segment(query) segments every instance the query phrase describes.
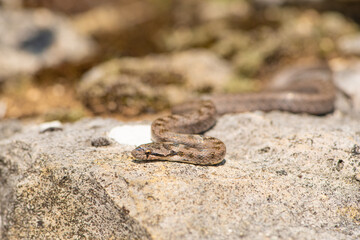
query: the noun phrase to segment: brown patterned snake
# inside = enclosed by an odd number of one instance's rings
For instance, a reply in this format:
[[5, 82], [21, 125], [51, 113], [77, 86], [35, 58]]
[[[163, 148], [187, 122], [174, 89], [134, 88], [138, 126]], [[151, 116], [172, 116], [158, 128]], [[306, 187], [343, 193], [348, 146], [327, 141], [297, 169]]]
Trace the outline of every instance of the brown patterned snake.
[[[164, 160], [181, 162], [200, 165], [214, 165], [223, 161], [226, 151], [226, 147], [224, 143], [216, 138], [197, 134], [204, 132], [210, 128], [215, 124], [217, 115], [228, 113], [251, 111], [257, 110], [266, 111], [276, 110], [287, 111], [295, 113], [306, 113], [320, 115], [332, 112], [334, 108], [335, 92], [335, 88], [331, 80], [331, 72], [327, 67], [313, 67], [301, 68], [281, 76], [288, 82], [288, 87], [278, 87], [270, 91], [232, 95], [213, 96], [206, 100], [197, 101], [176, 107], [173, 111], [173, 115], [157, 119], [153, 122], [151, 127], [153, 143], [144, 144], [139, 146], [131, 152], [134, 157], [139, 160]], [[279, 82], [282, 80], [280, 75]]]

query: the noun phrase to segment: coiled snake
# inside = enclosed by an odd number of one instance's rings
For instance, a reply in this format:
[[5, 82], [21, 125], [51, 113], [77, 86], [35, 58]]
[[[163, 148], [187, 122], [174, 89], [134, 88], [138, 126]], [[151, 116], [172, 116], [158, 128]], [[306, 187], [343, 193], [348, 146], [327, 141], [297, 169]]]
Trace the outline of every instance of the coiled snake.
[[226, 151], [226, 146], [222, 141], [214, 137], [199, 135], [209, 129], [215, 124], [217, 116], [222, 114], [257, 110], [266, 111], [276, 110], [287, 111], [295, 113], [306, 113], [318, 115], [322, 115], [333, 111], [334, 107], [335, 93], [335, 88], [331, 80], [331, 71], [326, 67], [322, 67], [315, 66], [298, 69], [282, 77], [288, 82], [286, 87], [282, 87], [268, 91], [233, 95], [212, 96], [207, 99], [188, 103], [178, 106], [173, 109], [173, 115], [159, 118], [152, 123], [151, 128], [153, 143], [144, 144], [139, 146], [131, 152], [134, 158], [141, 160], [163, 160], [181, 162], [200, 165], [214, 165], [223, 161]]

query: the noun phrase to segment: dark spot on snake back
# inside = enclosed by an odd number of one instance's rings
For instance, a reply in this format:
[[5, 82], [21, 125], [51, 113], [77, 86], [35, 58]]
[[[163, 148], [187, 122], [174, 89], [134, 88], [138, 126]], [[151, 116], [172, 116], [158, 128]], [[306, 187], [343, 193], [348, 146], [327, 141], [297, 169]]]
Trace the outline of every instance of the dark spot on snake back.
[[215, 142], [214, 140], [214, 145], [218, 146], [216, 147], [218, 148], [222, 145], [224, 144], [220, 141], [217, 140], [217, 138]]
[[154, 122], [153, 126], [155, 127], [159, 127], [163, 125], [163, 124], [157, 121], [155, 122]]
[[176, 154], [182, 157], [184, 156], [184, 153], [180, 151]]
[[[158, 144], [154, 144], [153, 147], [154, 149], [159, 150], [161, 149], [161, 146]], [[167, 145], [164, 145], [165, 149]]]
[[203, 155], [199, 154], [197, 157], [197, 159], [203, 159], [205, 157]]
[[161, 118], [156, 120], [155, 119], [155, 124], [160, 123], [158, 124], [162, 124], [166, 122], [167, 121], [163, 118]]
[[167, 117], [168, 119], [175, 120], [177, 119], [176, 115], [171, 115]]
[[171, 146], [167, 144], [165, 144], [163, 145], [166, 150], [170, 150], [171, 148]]
[[158, 129], [158, 133], [162, 135], [167, 131], [166, 129], [161, 127], [161, 128]]
[[190, 150], [192, 148], [190, 146], [186, 145], [184, 147], [185, 150]]

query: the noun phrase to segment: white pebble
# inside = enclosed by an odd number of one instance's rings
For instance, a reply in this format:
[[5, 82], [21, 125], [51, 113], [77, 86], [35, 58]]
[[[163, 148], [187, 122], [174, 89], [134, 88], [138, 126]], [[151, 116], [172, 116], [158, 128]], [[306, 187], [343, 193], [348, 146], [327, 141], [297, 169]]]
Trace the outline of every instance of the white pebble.
[[117, 142], [121, 144], [131, 145], [135, 145], [136, 146], [141, 144], [153, 142], [151, 140], [151, 126], [149, 125], [122, 125], [124, 126], [119, 126], [112, 129], [110, 131], [108, 134], [108, 137], [111, 138]]
[[46, 130], [51, 128], [62, 129], [62, 123], [59, 121], [52, 121], [50, 122], [46, 122], [39, 125], [39, 131], [42, 132], [46, 131]]

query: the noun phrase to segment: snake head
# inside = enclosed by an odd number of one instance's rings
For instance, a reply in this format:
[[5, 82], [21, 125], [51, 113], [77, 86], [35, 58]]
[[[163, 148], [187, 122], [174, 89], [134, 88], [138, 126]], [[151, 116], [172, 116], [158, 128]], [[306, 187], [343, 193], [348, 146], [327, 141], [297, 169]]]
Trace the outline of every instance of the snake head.
[[176, 155], [176, 154], [173, 150], [172, 151], [170, 146], [175, 144], [169, 143], [158, 143], [154, 142], [154, 143], [143, 144], [137, 147], [131, 152], [132, 156], [138, 160], [166, 160], [167, 157]]

